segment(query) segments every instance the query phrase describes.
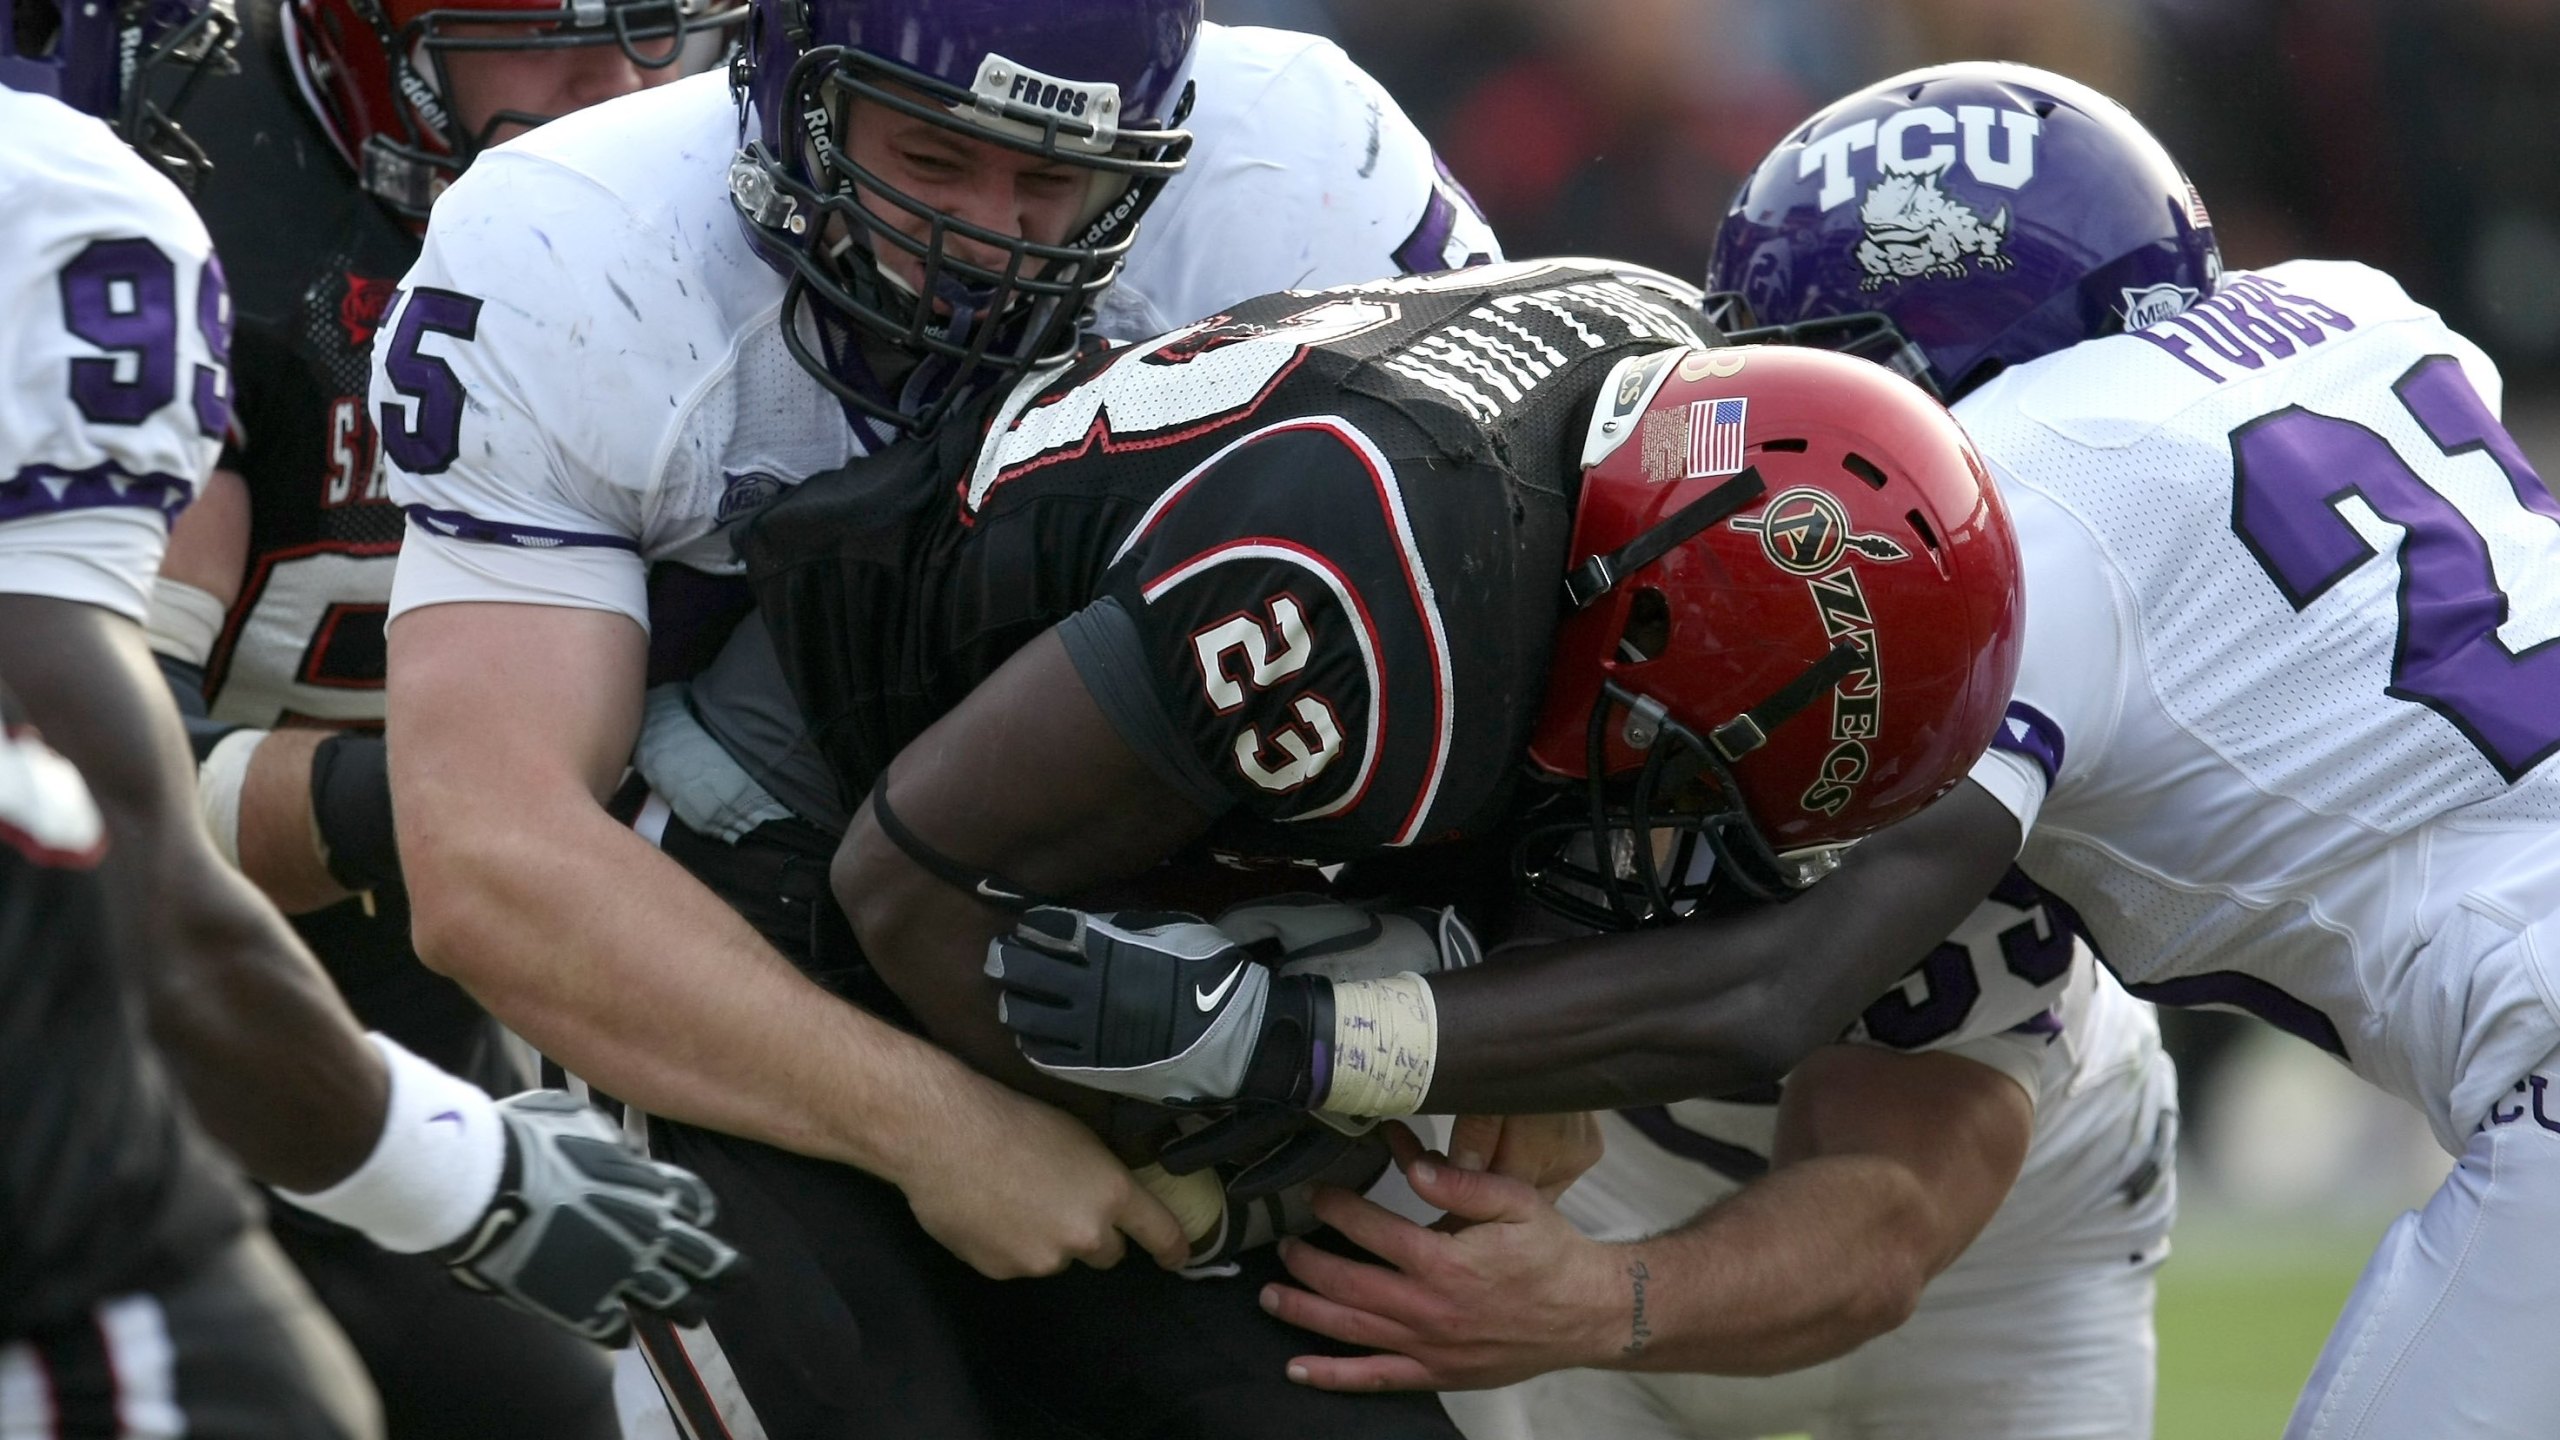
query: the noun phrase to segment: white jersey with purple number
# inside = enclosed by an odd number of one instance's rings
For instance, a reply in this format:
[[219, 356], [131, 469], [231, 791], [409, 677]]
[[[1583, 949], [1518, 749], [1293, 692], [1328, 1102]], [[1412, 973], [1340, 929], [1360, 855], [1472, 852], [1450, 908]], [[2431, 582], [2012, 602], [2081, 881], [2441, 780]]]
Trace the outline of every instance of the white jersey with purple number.
[[[373, 394], [393, 496], [410, 518], [390, 611], [449, 601], [493, 600], [613, 610], [647, 625], [646, 563], [664, 559], [714, 573], [734, 571], [726, 528], [799, 479], [845, 463], [865, 444], [833, 397], [794, 361], [779, 330], [784, 280], [750, 250], [727, 193], [738, 127], [724, 78], [707, 74], [575, 113], [486, 155], [438, 202], [423, 253], [377, 339]], [[1213, 314], [1257, 293], [1370, 279], [1496, 255], [1490, 235], [1405, 115], [1330, 42], [1289, 32], [1206, 25], [1197, 44], [1193, 156], [1146, 219], [1101, 321], [1105, 334], [1129, 339]]]
[[2029, 629], [2009, 724], [1974, 776], [2011, 805], [2028, 834], [2021, 862], [2076, 907], [2133, 991], [2168, 1003], [2237, 1006], [2311, 1041], [2423, 1110], [2450, 1150], [2515, 1079], [2560, 1044], [2550, 957], [2515, 936], [2549, 911], [2560, 841], [2560, 663], [2560, 509], [2497, 418], [2501, 383], [2486, 357], [2376, 270], [2344, 263], [2299, 262], [2226, 278], [2214, 298], [2144, 331], [2085, 344], [2007, 372], [1957, 407], [2004, 485], [2024, 555]]
[[214, 464], [230, 415], [227, 297], [205, 228], [174, 185], [153, 171], [103, 124], [47, 97], [0, 88], [0, 361], [0, 590], [95, 604], [140, 622], [167, 542], [169, 523]]

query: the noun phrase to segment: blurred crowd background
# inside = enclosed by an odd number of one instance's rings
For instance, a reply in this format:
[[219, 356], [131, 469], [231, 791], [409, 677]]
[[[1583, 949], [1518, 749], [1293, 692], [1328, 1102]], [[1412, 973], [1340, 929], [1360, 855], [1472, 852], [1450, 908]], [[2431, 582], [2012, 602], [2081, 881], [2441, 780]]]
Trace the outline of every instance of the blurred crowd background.
[[1208, 0], [1211, 18], [1325, 32], [1391, 88], [1482, 205], [1513, 254], [1597, 253], [1695, 276], [1740, 176], [1793, 124], [1832, 97], [1905, 68], [1955, 59], [2007, 58], [2061, 70], [2122, 99], [2181, 157], [2215, 217], [2227, 262], [2241, 268], [2301, 256], [2363, 259], [2387, 269], [2500, 360], [2517, 401], [2560, 395], [2560, 122], [2560, 5], [2547, 0]]

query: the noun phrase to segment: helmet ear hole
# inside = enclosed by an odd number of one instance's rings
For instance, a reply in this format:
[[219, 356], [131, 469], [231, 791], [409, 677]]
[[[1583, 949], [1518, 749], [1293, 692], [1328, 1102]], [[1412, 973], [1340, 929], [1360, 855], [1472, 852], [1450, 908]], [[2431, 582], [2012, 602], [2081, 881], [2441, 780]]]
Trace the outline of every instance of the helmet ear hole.
[[1671, 639], [1670, 609], [1661, 590], [1640, 586], [1632, 595], [1627, 620], [1616, 647], [1617, 658], [1623, 663], [1644, 663], [1667, 653]]
[[1905, 518], [1918, 535], [1925, 546], [1934, 554], [1943, 554], [1943, 545], [1923, 513], [1916, 509], [1908, 511]]
[[1875, 490], [1882, 491], [1888, 483], [1888, 478], [1882, 469], [1861, 455], [1852, 452], [1843, 458], [1842, 468]]
[[1809, 447], [1809, 442], [1802, 438], [1781, 438], [1763, 442], [1759, 448], [1765, 451], [1789, 453], [1804, 453]]

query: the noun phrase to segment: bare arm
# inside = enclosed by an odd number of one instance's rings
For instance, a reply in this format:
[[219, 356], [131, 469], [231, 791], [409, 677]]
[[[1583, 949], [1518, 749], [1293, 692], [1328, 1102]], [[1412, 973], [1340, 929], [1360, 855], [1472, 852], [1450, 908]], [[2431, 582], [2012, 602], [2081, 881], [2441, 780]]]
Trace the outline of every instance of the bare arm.
[[1774, 1081], [1845, 1030], [1859, 1012], [1951, 932], [2004, 874], [2019, 845], [2016, 821], [1989, 793], [1967, 781], [1919, 815], [1864, 840], [1836, 872], [1796, 901], [1737, 916], [1542, 946], [1433, 981], [1440, 1049], [1425, 1110], [1463, 1113], [1597, 1109], [1724, 1093]]
[[[601, 808], [637, 732], [646, 655], [643, 632], [621, 614], [535, 605], [447, 604], [404, 613], [390, 628], [390, 740], [399, 827], [421, 957], [464, 983], [493, 1013], [576, 1074], [645, 1110], [869, 1169], [903, 1186], [927, 1227], [980, 1269], [1005, 1274], [1054, 1269], [1068, 1258], [1117, 1259], [1115, 1222], [1179, 1263], [1181, 1232], [1071, 1120], [989, 1084], [942, 1051], [857, 1010], [808, 981], [719, 898]], [[968, 1191], [1000, 1207], [1008, 1155], [1013, 1174], [1058, 1187], [1051, 1213], [980, 1214]]]
[[40, 596], [0, 595], [0, 668], [49, 742], [81, 769], [108, 822], [111, 847], [105, 870], [124, 953], [134, 957], [152, 1032], [206, 1129], [260, 1179], [298, 1192], [323, 1190], [364, 1161], [382, 1126], [387, 1094], [383, 1064], [362, 1039], [332, 987], [277, 912], [215, 851], [198, 813], [190, 755], [178, 715], [138, 627], [95, 607]]
[[[258, 743], [240, 791], [238, 846], [240, 869], [286, 914], [299, 914], [347, 899], [350, 893], [331, 876], [317, 841], [312, 816], [311, 755], [328, 732], [290, 729]], [[161, 579], [201, 591], [226, 611], [237, 600], [248, 559], [253, 511], [246, 480], [235, 470], [215, 469], [193, 503], [176, 518], [160, 571]], [[203, 655], [182, 656], [201, 665]]]
[[1301, 1357], [1308, 1381], [1329, 1388], [1478, 1388], [1573, 1366], [1737, 1375], [1776, 1374], [1837, 1357], [1904, 1322], [1926, 1284], [1966, 1248], [2008, 1195], [2032, 1135], [2032, 1106], [2010, 1078], [1965, 1058], [1837, 1046], [1819, 1050], [1789, 1082], [1774, 1170], [1674, 1232], [1625, 1245], [1591, 1242], [1522, 1182], [1435, 1165], [1426, 1173], [1404, 1158], [1419, 1195], [1475, 1223], [1452, 1235], [1415, 1226], [1364, 1200], [1334, 1191], [1319, 1198], [1319, 1214], [1398, 1269], [1363, 1264], [1304, 1245], [1289, 1245], [1283, 1258], [1305, 1289], [1269, 1286], [1265, 1303], [1282, 1318], [1339, 1339], [1395, 1352], [1364, 1357]]
[[[899, 819], [942, 854], [1043, 896], [1061, 897], [1144, 872], [1204, 832], [1210, 818], [1155, 776], [1125, 743], [1091, 697], [1054, 632], [1029, 643], [900, 754], [889, 770], [890, 800]], [[884, 835], [867, 803], [858, 814], [832, 869], [833, 886], [870, 959], [938, 1039], [984, 1070], [1026, 1090], [1091, 1101], [1090, 1095], [1039, 1077], [995, 1018], [995, 990], [981, 973], [989, 940], [1012, 924], [1012, 916], [935, 877]]]

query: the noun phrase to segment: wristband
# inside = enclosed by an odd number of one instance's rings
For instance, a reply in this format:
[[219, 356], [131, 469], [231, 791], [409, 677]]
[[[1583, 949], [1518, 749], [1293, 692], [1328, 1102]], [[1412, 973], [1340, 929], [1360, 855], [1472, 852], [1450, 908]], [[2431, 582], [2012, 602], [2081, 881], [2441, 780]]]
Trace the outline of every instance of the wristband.
[[147, 613], [146, 628], [149, 645], [157, 653], [201, 668], [209, 659], [226, 618], [226, 606], [209, 591], [165, 576], [155, 577]]
[[280, 1197], [306, 1210], [359, 1231], [385, 1251], [418, 1254], [459, 1240], [488, 1209], [496, 1194], [506, 1159], [507, 1138], [494, 1102], [485, 1092], [420, 1058], [376, 1031], [364, 1036], [382, 1056], [389, 1073], [389, 1103], [382, 1128], [371, 1153], [353, 1173], [321, 1192], [306, 1194], [277, 1190]]
[[1372, 1117], [1404, 1116], [1421, 1110], [1436, 1066], [1437, 1034], [1436, 1007], [1428, 981], [1420, 974], [1404, 973], [1377, 979], [1334, 982], [1332, 988], [1333, 1048], [1327, 1085], [1317, 1099], [1317, 1108], [1338, 1115]]
[[196, 777], [200, 809], [218, 851], [235, 869], [240, 866], [238, 840], [243, 790], [254, 752], [270, 733], [264, 730], [244, 728], [226, 733], [201, 759]]
[[316, 745], [310, 762], [309, 789], [313, 824], [328, 873], [339, 885], [357, 893], [397, 885], [400, 875], [385, 743], [379, 734], [349, 731], [333, 734]]

